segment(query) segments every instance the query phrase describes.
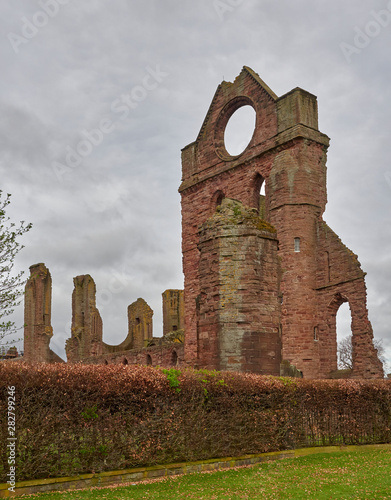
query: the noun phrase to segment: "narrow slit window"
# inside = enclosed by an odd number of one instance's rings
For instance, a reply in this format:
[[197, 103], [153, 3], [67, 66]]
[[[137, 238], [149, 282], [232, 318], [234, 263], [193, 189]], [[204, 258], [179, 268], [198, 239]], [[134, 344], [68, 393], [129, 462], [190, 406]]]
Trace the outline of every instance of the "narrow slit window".
[[178, 362], [178, 356], [175, 350], [172, 352], [171, 361], [171, 365], [173, 366], [177, 366]]
[[314, 328], [314, 341], [318, 341], [318, 328], [316, 325]]
[[296, 237], [295, 239], [294, 237], [294, 251], [296, 252], [300, 252], [300, 238]]

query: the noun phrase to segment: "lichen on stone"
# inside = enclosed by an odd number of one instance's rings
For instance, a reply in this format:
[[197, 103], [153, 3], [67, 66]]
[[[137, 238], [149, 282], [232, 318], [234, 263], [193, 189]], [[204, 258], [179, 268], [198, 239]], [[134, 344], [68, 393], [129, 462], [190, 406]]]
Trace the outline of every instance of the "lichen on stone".
[[257, 229], [275, 234], [277, 229], [259, 216], [258, 211], [254, 208], [244, 206], [241, 202], [233, 199], [225, 198], [222, 202], [222, 204], [217, 207], [215, 215], [213, 217], [227, 221], [232, 224], [239, 225], [241, 224], [257, 228]]

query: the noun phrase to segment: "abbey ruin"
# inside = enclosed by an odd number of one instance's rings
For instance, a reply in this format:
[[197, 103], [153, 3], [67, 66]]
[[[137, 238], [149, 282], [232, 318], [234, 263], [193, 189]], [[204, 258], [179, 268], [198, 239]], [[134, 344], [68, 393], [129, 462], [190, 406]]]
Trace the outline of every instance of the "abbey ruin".
[[[74, 277], [71, 338], [66, 343], [67, 362], [143, 364], [166, 366], [191, 366], [210, 369], [243, 371], [275, 375], [285, 374], [284, 366], [300, 371], [305, 378], [329, 378], [337, 369], [336, 313], [343, 302], [349, 302], [352, 318], [353, 370], [350, 376], [370, 379], [383, 377], [382, 365], [373, 344], [373, 334], [367, 311], [365, 277], [356, 255], [347, 248], [322, 219], [327, 200], [326, 181], [326, 154], [330, 139], [318, 130], [317, 98], [298, 87], [279, 98], [249, 67], [245, 67], [233, 83], [223, 81], [218, 87], [197, 139], [182, 150], [182, 181], [181, 185], [183, 270], [185, 279], [184, 290], [168, 290], [163, 293], [163, 337], [154, 339], [152, 329], [152, 310], [142, 298], [128, 307], [128, 335], [120, 345], [112, 346], [102, 341], [102, 320], [96, 305], [95, 283], [89, 275]], [[31, 267], [25, 295], [25, 361], [57, 362], [61, 360], [48, 348], [51, 336], [51, 276], [43, 263]], [[255, 129], [249, 144], [241, 154], [232, 157], [225, 148], [224, 133], [231, 116], [240, 108], [249, 105], [256, 113]], [[260, 195], [262, 185], [266, 195]]]

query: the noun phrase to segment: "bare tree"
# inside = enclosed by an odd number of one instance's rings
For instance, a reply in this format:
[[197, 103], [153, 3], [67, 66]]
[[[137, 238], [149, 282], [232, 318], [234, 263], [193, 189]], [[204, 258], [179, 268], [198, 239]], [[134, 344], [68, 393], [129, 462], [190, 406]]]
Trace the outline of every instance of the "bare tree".
[[24, 221], [20, 222], [18, 226], [14, 223], [10, 222], [10, 218], [6, 215], [6, 210], [10, 202], [10, 193], [3, 197], [3, 193], [0, 189], [0, 345], [4, 343], [4, 338], [8, 335], [14, 334], [18, 329], [14, 322], [5, 319], [13, 313], [16, 306], [20, 304], [23, 293], [22, 287], [24, 283], [22, 279], [23, 272], [15, 274], [13, 272], [15, 258], [18, 253], [23, 247], [16, 239], [30, 230], [33, 225], [24, 223]]
[[[337, 350], [338, 362], [338, 369], [353, 369], [353, 361], [352, 336], [348, 336], [341, 340], [338, 344]], [[374, 339], [373, 344], [377, 352], [379, 360], [383, 363], [384, 371], [386, 371], [387, 360], [385, 354], [385, 349], [382, 342], [382, 339]]]
[[352, 341], [352, 336], [348, 336], [341, 340], [338, 344], [337, 350], [338, 364], [338, 369], [353, 369]]

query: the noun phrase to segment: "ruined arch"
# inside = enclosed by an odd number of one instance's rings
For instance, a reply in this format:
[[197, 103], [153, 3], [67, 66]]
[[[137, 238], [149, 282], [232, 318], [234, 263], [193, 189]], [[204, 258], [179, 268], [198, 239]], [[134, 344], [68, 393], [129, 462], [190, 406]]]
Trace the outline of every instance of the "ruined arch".
[[333, 296], [330, 301], [327, 310], [327, 316], [326, 320], [328, 325], [333, 342], [337, 343], [336, 319], [338, 311], [341, 305], [345, 303], [349, 303], [349, 300], [347, 296], [337, 291]]
[[325, 299], [323, 313], [323, 321], [321, 320], [318, 326], [316, 334], [317, 338], [316, 342], [318, 345], [321, 362], [320, 370], [321, 376], [327, 378], [333, 373], [337, 373], [338, 366], [337, 351], [337, 314], [342, 304], [349, 304], [350, 308], [350, 297], [343, 292], [334, 290], [334, 292], [325, 296]]
[[211, 214], [213, 214], [216, 210], [217, 207], [221, 204], [225, 197], [225, 193], [221, 190], [219, 189], [213, 194], [211, 202]]
[[339, 292], [335, 293], [330, 302], [328, 308], [330, 312], [336, 315], [337, 312], [342, 303], [349, 302], [349, 300], [347, 296]]

